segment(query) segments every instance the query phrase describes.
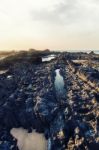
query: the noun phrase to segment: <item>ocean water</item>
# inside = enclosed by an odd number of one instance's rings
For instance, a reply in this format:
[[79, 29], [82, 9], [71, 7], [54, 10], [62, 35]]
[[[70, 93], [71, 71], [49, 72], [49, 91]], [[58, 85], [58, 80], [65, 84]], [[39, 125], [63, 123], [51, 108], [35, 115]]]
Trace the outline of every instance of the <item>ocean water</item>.
[[[93, 50], [95, 54], [99, 54], [99, 50], [94, 50], [96, 51]], [[92, 51], [87, 51], [87, 53], [90, 53]]]
[[99, 50], [95, 51], [94, 50], [95, 54], [99, 54]]
[[99, 50], [69, 50], [71, 51], [67, 50], [67, 52], [76, 52], [74, 53], [79, 52], [90, 53], [92, 51], [94, 51], [95, 54], [99, 54]]

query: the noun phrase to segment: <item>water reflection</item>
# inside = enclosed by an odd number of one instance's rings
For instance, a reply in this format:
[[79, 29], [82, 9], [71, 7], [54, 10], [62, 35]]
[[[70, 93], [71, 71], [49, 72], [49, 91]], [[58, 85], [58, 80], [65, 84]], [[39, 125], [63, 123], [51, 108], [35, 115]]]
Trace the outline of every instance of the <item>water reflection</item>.
[[11, 130], [11, 134], [16, 140], [17, 138], [17, 145], [19, 149], [20, 150], [47, 150], [47, 142], [44, 136], [42, 135], [44, 134], [40, 134], [33, 131], [32, 133], [28, 133], [27, 130], [26, 130], [22, 128], [14, 128]]
[[62, 75], [60, 73], [60, 69], [56, 69], [55, 72], [56, 74], [55, 79], [55, 84], [54, 82], [55, 86], [55, 89], [58, 96], [64, 97], [65, 95], [64, 81]]
[[55, 55], [49, 55], [45, 57], [42, 57], [42, 62], [50, 61], [55, 58]]
[[0, 74], [4, 74], [9, 70], [0, 70]]
[[7, 79], [11, 79], [12, 77], [12, 75], [8, 75], [7, 78]]
[[8, 56], [0, 56], [0, 60], [2, 60]]

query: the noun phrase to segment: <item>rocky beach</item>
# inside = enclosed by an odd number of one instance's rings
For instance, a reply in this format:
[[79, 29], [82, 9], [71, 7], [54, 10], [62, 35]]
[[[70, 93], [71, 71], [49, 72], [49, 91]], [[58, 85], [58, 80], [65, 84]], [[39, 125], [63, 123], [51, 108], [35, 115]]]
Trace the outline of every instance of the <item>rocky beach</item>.
[[[25, 130], [27, 134], [34, 132], [38, 134], [42, 137], [43, 134], [43, 144], [48, 143], [43, 148], [47, 150], [99, 150], [99, 54], [95, 54], [94, 52], [89, 53], [75, 52], [77, 53], [61, 52], [52, 52], [48, 50], [42, 51], [30, 50], [28, 51], [18, 52], [5, 58], [0, 61], [0, 126], [0, 150], [41, 150], [39, 149], [33, 149], [33, 147], [29, 149], [23, 148], [18, 146], [18, 140], [11, 131], [14, 129], [20, 129]], [[35, 138], [33, 136], [33, 141]]]

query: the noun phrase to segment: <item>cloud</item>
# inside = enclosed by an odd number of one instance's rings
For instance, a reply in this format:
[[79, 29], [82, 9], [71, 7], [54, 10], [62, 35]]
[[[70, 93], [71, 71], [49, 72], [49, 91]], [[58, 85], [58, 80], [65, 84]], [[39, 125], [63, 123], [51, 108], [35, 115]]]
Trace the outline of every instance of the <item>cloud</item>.
[[31, 15], [34, 22], [35, 19], [35, 21], [46, 22], [53, 24], [57, 24], [58, 23], [63, 25], [78, 24], [85, 23], [85, 24], [89, 23], [98, 22], [98, 17], [97, 12], [99, 15], [99, 11], [97, 5], [97, 0], [96, 1], [96, 2], [92, 0], [82, 0], [84, 1], [78, 0], [60, 0], [62, 1], [58, 1], [55, 5], [54, 3], [52, 6], [46, 8], [42, 8], [38, 10], [36, 9], [35, 11], [35, 9], [31, 11]]
[[[37, 10], [32, 10], [31, 13], [33, 20], [40, 21], [46, 21], [52, 23], [50, 22], [55, 23], [61, 23], [68, 22], [68, 21], [72, 15], [74, 16], [75, 10], [76, 10], [77, 0], [74, 2], [72, 0], [66, 1], [68, 0], [63, 1], [65, 0], [61, 1], [60, 1], [55, 4], [54, 4], [51, 6], [46, 8], [42, 8], [38, 10], [36, 9]], [[66, 20], [67, 18], [68, 20]]]
[[[45, 46], [50, 48], [60, 47], [58, 48], [65, 47], [77, 47], [78, 43], [77, 41], [83, 41], [83, 43], [87, 41], [90, 47], [90, 43], [94, 42], [97, 46], [97, 48], [99, 44], [98, 44], [99, 34], [99, 1], [97, 0], [44, 0], [12, 0], [6, 1], [8, 0], [2, 0], [4, 1], [0, 1], [0, 49], [6, 47], [10, 49], [16, 47], [21, 48], [19, 49], [24, 49], [26, 46], [25, 44], [27, 43], [27, 47], [32, 47], [32, 46], [38, 49], [45, 48]], [[91, 40], [91, 42], [89, 42], [89, 37]], [[74, 40], [74, 45], [70, 43], [73, 43]], [[40, 44], [37, 43], [39, 42]]]

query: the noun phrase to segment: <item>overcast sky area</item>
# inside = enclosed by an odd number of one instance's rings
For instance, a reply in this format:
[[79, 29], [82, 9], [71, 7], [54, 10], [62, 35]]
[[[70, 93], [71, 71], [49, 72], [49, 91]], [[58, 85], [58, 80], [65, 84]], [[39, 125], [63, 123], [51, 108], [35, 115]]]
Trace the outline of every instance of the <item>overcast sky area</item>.
[[90, 49], [94, 50], [99, 49], [99, 0], [0, 0], [0, 50], [8, 50], [19, 49], [19, 50], [32, 48], [39, 49], [44, 49], [48, 48], [54, 50], [60, 49], [63, 50], [82, 50], [82, 49], [86, 50]]

